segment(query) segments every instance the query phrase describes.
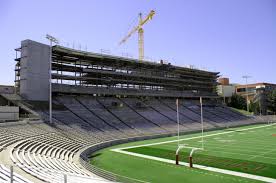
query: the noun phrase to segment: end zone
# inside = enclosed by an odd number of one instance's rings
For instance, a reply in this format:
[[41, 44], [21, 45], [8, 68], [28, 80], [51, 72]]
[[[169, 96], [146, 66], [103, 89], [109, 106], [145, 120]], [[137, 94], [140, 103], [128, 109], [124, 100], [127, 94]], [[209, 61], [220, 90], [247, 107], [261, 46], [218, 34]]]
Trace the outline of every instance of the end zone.
[[[234, 171], [223, 169], [212, 167], [195, 164], [194, 163], [192, 167], [200, 169], [214, 172], [219, 173], [236, 176], [260, 181], [276, 183], [276, 179], [262, 176], [245, 173]], [[176, 142], [179, 140], [169, 140], [171, 141], [166, 141], [154, 143], [132, 146], [111, 149], [111, 151], [119, 153], [138, 157], [162, 162], [171, 164], [175, 164], [175, 161], [173, 160], [163, 158], [147, 155], [126, 151], [124, 150], [139, 147], [151, 146], [156, 145]], [[276, 126], [275, 122], [274, 124], [265, 125], [248, 128], [238, 130], [240, 131], [246, 131], [256, 129], [263, 128], [271, 126]], [[206, 137], [217, 136], [219, 135], [233, 133], [235, 132], [235, 130], [233, 131], [229, 131], [210, 134], [203, 136]], [[194, 137], [180, 139], [180, 141], [202, 138], [202, 136], [196, 136]], [[185, 162], [178, 162], [179, 165], [183, 165], [190, 168], [190, 164]], [[190, 147], [186, 147], [189, 148], [193, 149], [195, 147]], [[272, 134], [275, 135], [276, 137], [276, 134]]]

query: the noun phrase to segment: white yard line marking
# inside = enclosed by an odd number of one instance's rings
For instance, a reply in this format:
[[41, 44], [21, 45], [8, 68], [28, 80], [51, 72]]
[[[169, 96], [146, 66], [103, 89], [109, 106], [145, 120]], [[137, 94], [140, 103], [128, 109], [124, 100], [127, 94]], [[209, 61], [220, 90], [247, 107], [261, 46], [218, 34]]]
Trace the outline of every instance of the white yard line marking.
[[[154, 143], [140, 145], [124, 147], [119, 148], [111, 149], [111, 151], [120, 153], [130, 155], [147, 159], [159, 161], [172, 164], [175, 164], [175, 162], [176, 161], [163, 158], [153, 156], [145, 155], [137, 153], [125, 151], [124, 150], [132, 148], [143, 147], [157, 145], [171, 143], [179, 141], [177, 140], [169, 140], [171, 141], [166, 141]], [[214, 172], [226, 174], [236, 176], [252, 179], [267, 182], [276, 183], [276, 179], [255, 175], [239, 172], [223, 169], [194, 164], [194, 167], [197, 168]], [[266, 125], [248, 128], [242, 129], [237, 129], [241, 132], [242, 131], [247, 131], [249, 130], [263, 128], [272, 126], [276, 125], [276, 124], [268, 124], [270, 125]], [[216, 136], [226, 134], [234, 133], [235, 131], [234, 129], [233, 131], [221, 132], [212, 134], [204, 135], [203, 137], [208, 137]], [[201, 138], [203, 136], [197, 136], [188, 138], [182, 139], [179, 140], [181, 141], [189, 140]], [[182, 165], [189, 167], [189, 164], [184, 162], [179, 162], [181, 166]]]
[[258, 154], [254, 156], [251, 158], [249, 158], [249, 160], [252, 159], [254, 159], [258, 157], [264, 157], [265, 154], [268, 154], [272, 152], [276, 151], [276, 149], [272, 149], [272, 150], [264, 152], [264, 153], [258, 155]]
[[[232, 175], [240, 177], [252, 179], [261, 181], [265, 182], [276, 183], [276, 179], [271, 178], [267, 177], [259, 176], [245, 173], [237, 172], [229, 170], [222, 169], [211, 167], [200, 165], [194, 164], [193, 166], [196, 168], [209, 171], [226, 174], [228, 175]], [[120, 153], [134, 156], [146, 159], [154, 160], [162, 162], [171, 164], [175, 164], [175, 162], [176, 161], [163, 158], [161, 158], [153, 156], [146, 155], [130, 152], [119, 149], [112, 149], [111, 151]], [[185, 162], [179, 162], [180, 165], [185, 165], [183, 166], [189, 167], [189, 164]]]
[[[220, 150], [215, 152], [219, 152], [221, 154], [232, 154], [245, 156], [249, 157], [248, 156], [252, 157], [248, 159], [251, 159], [256, 156], [259, 157], [263, 157], [261, 158], [267, 159], [276, 160], [276, 159], [273, 155], [273, 157], [264, 156], [263, 154], [260, 154], [256, 155], [256, 151], [252, 150], [251, 150], [244, 148], [245, 150], [240, 150], [240, 147], [239, 150], [242, 151], [242, 152], [237, 152], [222, 151], [226, 149], [222, 147], [226, 147], [225, 145], [221, 146], [213, 145], [208, 144], [208, 147], [203, 150], [206, 152], [212, 152], [210, 153], [214, 152], [214, 149], [218, 150]], [[170, 148], [170, 149], [174, 147], [170, 145], [163, 145], [162, 147]], [[254, 153], [254, 155], [250, 154], [242, 153], [243, 152], [247, 152], [250, 153]], [[270, 150], [267, 151], [276, 151], [276, 149], [273, 150], [270, 149]], [[236, 149], [236, 150], [239, 148], [233, 148], [231, 149]], [[271, 152], [265, 152], [267, 153], [263, 153], [266, 154]], [[215, 154], [210, 154], [213, 155]], [[187, 146], [186, 148], [188, 148]]]

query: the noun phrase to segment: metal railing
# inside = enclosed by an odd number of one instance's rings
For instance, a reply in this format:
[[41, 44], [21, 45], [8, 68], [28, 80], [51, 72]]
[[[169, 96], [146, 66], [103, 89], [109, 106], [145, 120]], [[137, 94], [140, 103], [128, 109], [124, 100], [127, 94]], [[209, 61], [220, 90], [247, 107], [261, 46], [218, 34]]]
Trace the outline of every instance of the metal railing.
[[[16, 182], [25, 183], [32, 183], [37, 182], [40, 180], [42, 182], [57, 182], [64, 183], [83, 182], [87, 183], [91, 182], [108, 183], [111, 181], [100, 177], [86, 176], [78, 174], [73, 174], [68, 172], [64, 172], [55, 170], [47, 170], [24, 164], [20, 164], [8, 165], [0, 164], [0, 181], [8, 182], [12, 183]], [[27, 178], [22, 176], [21, 173], [25, 174], [21, 171], [25, 171], [28, 175]]]

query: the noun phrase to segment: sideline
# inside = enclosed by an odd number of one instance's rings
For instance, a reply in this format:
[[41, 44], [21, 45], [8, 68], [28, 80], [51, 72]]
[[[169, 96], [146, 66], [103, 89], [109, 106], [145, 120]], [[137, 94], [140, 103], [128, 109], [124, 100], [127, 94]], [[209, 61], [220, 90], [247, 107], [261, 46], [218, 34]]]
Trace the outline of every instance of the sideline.
[[[272, 183], [276, 183], [276, 179], [271, 178], [262, 176], [254, 175], [246, 173], [239, 172], [223, 169], [211, 167], [195, 164], [194, 163], [194, 167], [200, 169], [219, 173], [236, 176], [246, 178]], [[143, 158], [153, 160], [159, 161], [171, 164], [175, 164], [175, 162], [176, 161], [163, 158], [153, 156], [145, 155], [137, 153], [125, 151], [123, 150], [127, 149], [139, 147], [151, 146], [156, 145], [176, 142], [179, 140], [172, 140], [170, 141], [166, 141], [141, 145], [131, 146], [119, 148], [112, 149], [109, 151], [111, 151], [124, 154]], [[270, 125], [265, 125], [254, 127], [243, 129], [239, 129], [239, 131], [245, 131], [262, 128], [268, 127], [276, 125], [276, 124], [268, 124]], [[223, 132], [206, 135], [202, 137], [208, 137], [220, 135], [225, 134], [233, 133], [236, 131], [226, 131], [228, 132]], [[183, 139], [180, 139], [180, 141], [189, 140], [200, 138], [203, 136], [196, 136], [194, 137], [187, 138]], [[179, 162], [180, 165], [183, 165], [189, 167], [189, 164], [185, 162]]]

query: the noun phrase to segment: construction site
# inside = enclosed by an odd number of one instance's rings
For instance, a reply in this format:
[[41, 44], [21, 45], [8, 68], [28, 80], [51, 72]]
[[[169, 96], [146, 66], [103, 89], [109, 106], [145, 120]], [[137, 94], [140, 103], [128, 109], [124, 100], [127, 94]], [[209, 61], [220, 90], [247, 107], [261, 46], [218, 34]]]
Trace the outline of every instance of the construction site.
[[[29, 39], [22, 40], [15, 49], [14, 68], [14, 86], [0, 85], [0, 183], [14, 182], [19, 183], [41, 183], [45, 182], [62, 183], [113, 183], [117, 182], [130, 183], [205, 182], [209, 183], [256, 182], [276, 182], [275, 168], [276, 164], [274, 155], [275, 147], [275, 129], [276, 119], [274, 115], [261, 116], [247, 115], [227, 106], [216, 92], [220, 73], [173, 64], [162, 59], [155, 63], [144, 58], [144, 27], [156, 14], [152, 9], [147, 16], [138, 15], [138, 22], [118, 44], [125, 44], [134, 34], [138, 34], [138, 58], [130, 58], [104, 53], [99, 53], [62, 46], [57, 38], [46, 33], [47, 44]], [[229, 86], [229, 80], [224, 84]]]
[[[52, 81], [53, 93], [89, 94], [102, 95], [143, 96], [168, 97], [196, 97], [200, 96], [209, 97], [216, 97], [216, 81], [219, 73], [210, 72], [199, 70], [181, 67], [163, 63], [155, 63], [120, 57], [74, 50], [56, 45], [52, 49]], [[36, 100], [48, 100], [48, 96], [49, 78], [48, 74], [50, 54], [44, 54], [45, 50], [50, 50], [49, 46], [29, 40], [25, 40], [22, 43], [21, 49], [16, 49], [21, 52], [21, 57], [16, 59], [16, 89], [20, 94], [28, 99], [36, 98]], [[32, 49], [37, 51], [35, 55], [24, 53], [33, 53]], [[44, 95], [40, 92], [41, 88], [45, 89]]]

